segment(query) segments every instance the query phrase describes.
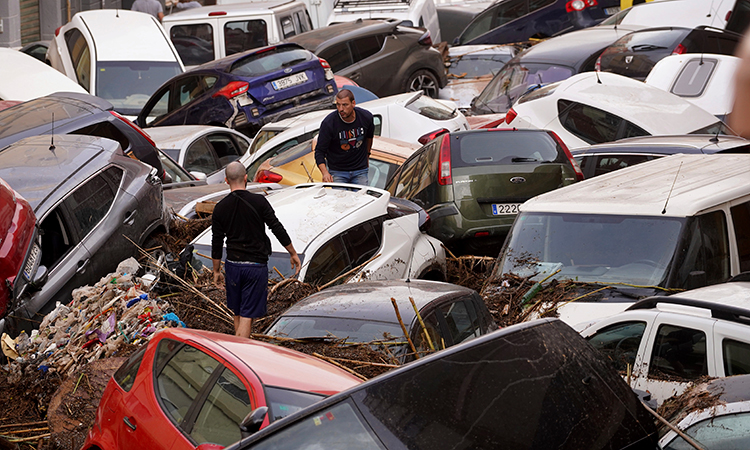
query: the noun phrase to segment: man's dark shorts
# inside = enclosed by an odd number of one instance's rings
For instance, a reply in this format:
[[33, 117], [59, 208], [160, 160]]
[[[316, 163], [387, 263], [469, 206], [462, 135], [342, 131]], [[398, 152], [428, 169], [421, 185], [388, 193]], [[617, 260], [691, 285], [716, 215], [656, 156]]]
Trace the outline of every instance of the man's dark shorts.
[[265, 316], [267, 312], [267, 294], [268, 274], [267, 265], [255, 263], [226, 261], [225, 269], [227, 304], [234, 315], [246, 318], [259, 318]]

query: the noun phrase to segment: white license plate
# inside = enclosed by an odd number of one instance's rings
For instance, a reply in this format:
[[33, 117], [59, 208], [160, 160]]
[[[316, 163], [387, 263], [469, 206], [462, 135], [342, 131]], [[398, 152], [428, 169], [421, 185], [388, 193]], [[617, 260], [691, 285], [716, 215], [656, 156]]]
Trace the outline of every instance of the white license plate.
[[31, 250], [28, 258], [25, 264], [24, 269], [24, 274], [27, 280], [31, 281], [32, 274], [36, 264], [38, 258], [40, 253], [40, 247], [36, 244], [34, 244]]
[[607, 16], [610, 16], [615, 14], [619, 12], [621, 8], [617, 7], [610, 7], [608, 8], [604, 8], [604, 11]]
[[288, 88], [309, 81], [305, 72], [301, 72], [284, 78], [273, 81], [272, 85], [275, 90], [280, 90]]
[[521, 203], [509, 203], [507, 204], [492, 204], [492, 211], [493, 215], [499, 215], [518, 214]]

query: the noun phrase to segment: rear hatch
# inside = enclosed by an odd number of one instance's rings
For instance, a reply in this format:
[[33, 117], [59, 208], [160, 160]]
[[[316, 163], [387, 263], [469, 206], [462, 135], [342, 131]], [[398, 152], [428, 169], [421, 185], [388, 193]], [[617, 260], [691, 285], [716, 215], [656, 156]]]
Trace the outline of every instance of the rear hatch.
[[678, 46], [691, 30], [684, 28], [659, 28], [631, 33], [621, 38], [605, 50], [600, 57], [598, 63], [603, 71], [616, 73], [625, 76], [642, 80], [646, 77], [657, 62], [675, 52], [680, 52]]
[[453, 193], [456, 204], [465, 219], [478, 220], [517, 213], [520, 204], [535, 196], [575, 182], [576, 176], [571, 162], [564, 150], [546, 130], [490, 130], [479, 132], [455, 133], [451, 140], [451, 160]]
[[[243, 78], [250, 83], [248, 94], [255, 103], [259, 103], [267, 109], [274, 109], [288, 104], [301, 102], [308, 98], [312, 98], [324, 94], [332, 94], [333, 90], [327, 92], [325, 88], [327, 81], [327, 74], [318, 58], [308, 51], [295, 45], [286, 45], [269, 48], [261, 52], [251, 54], [235, 62], [230, 69], [231, 74]], [[334, 76], [331, 71], [330, 78]]]

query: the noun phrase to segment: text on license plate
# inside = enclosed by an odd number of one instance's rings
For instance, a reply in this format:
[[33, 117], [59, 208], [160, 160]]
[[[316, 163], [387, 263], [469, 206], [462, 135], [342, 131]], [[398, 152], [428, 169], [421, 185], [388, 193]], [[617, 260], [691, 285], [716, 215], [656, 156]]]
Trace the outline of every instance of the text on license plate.
[[508, 203], [506, 204], [492, 204], [492, 211], [493, 215], [518, 214], [521, 203]]
[[309, 81], [305, 72], [301, 72], [290, 76], [273, 81], [272, 85], [275, 90], [280, 90], [288, 88]]
[[619, 12], [621, 8], [617, 7], [610, 7], [608, 8], [604, 8], [604, 11], [607, 16], [610, 16], [615, 14]]
[[32, 273], [33, 271], [40, 253], [40, 247], [36, 244], [34, 244], [31, 250], [28, 258], [25, 264], [24, 269], [24, 274], [27, 280], [31, 281]]

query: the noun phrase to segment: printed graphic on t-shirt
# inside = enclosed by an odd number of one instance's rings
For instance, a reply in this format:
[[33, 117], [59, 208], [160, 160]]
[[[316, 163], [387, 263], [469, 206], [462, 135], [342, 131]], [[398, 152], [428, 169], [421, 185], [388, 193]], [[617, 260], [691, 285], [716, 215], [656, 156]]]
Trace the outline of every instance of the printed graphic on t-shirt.
[[364, 127], [359, 127], [348, 130], [339, 132], [340, 148], [345, 151], [355, 148], [359, 148], [363, 144], [365, 137], [365, 131]]

